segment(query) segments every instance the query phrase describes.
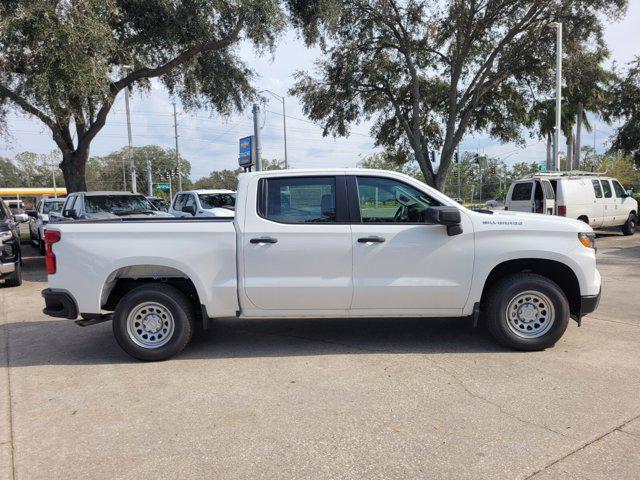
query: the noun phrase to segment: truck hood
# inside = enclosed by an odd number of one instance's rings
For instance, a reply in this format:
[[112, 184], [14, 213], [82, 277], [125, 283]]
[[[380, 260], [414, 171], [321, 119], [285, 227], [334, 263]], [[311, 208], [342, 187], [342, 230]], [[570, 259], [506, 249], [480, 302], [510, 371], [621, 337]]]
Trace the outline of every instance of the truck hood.
[[201, 216], [222, 217], [234, 217], [236, 211], [225, 208], [213, 208], [211, 209], [202, 209], [203, 215]]
[[510, 229], [523, 230], [570, 232], [593, 232], [592, 228], [584, 222], [569, 218], [551, 215], [520, 212], [499, 210], [494, 210], [492, 214], [471, 211], [472, 217], [476, 225], [482, 229], [508, 230]]

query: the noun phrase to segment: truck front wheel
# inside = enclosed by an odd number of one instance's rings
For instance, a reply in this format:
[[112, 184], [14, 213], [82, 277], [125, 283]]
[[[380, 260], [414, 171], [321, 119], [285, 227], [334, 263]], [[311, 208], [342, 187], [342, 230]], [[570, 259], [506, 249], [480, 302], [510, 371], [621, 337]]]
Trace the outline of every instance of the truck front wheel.
[[570, 311], [566, 296], [556, 283], [545, 277], [530, 272], [507, 276], [494, 285], [488, 295], [484, 310], [486, 323], [490, 332], [499, 343], [510, 348], [529, 351], [543, 350], [554, 345], [563, 335], [568, 325]]
[[192, 305], [184, 294], [172, 286], [154, 283], [141, 286], [130, 291], [118, 302], [113, 319], [113, 332], [117, 342], [123, 350], [134, 358], [145, 361], [158, 361], [168, 359], [182, 351], [190, 341], [192, 335], [194, 315]]

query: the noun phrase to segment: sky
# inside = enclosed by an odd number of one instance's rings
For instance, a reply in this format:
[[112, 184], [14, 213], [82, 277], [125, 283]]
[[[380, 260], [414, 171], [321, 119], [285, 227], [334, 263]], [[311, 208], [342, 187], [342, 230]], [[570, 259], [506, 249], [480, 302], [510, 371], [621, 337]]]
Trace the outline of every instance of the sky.
[[[238, 139], [252, 134], [253, 122], [250, 106], [243, 113], [229, 118], [222, 118], [204, 111], [186, 112], [177, 104], [177, 116], [179, 151], [192, 165], [192, 181], [205, 176], [214, 170], [237, 169]], [[321, 128], [306, 118], [299, 100], [286, 96], [288, 160], [291, 168], [352, 167], [379, 149], [375, 147], [366, 124], [354, 125], [348, 138], [323, 137]], [[257, 55], [249, 44], [240, 44], [239, 54], [257, 74], [254, 86], [259, 90], [267, 89], [284, 96], [294, 82], [294, 73], [298, 70], [312, 71], [314, 60], [319, 57], [319, 49], [307, 49], [292, 31], [288, 31], [280, 38], [275, 54]], [[146, 93], [134, 92], [131, 99], [131, 111], [133, 147], [154, 144], [175, 149], [172, 99], [158, 82], [153, 82], [151, 91]], [[11, 157], [22, 151], [49, 153], [56, 148], [47, 129], [40, 122], [20, 113], [11, 113], [9, 117], [10, 138], [0, 137], [0, 156]], [[638, 23], [640, 16], [640, 0], [630, 0], [627, 14], [623, 21], [606, 26], [605, 39], [611, 51], [611, 59], [621, 66], [640, 54], [640, 31]], [[542, 161], [545, 157], [545, 143], [536, 139], [529, 140], [524, 148], [511, 144], [502, 144], [486, 136], [464, 136], [460, 150], [476, 151], [503, 159], [506, 163]], [[284, 158], [282, 103], [265, 92], [266, 103], [262, 108], [260, 118], [263, 159]], [[92, 142], [91, 156], [105, 155], [127, 145], [127, 133], [124, 94], [120, 93], [105, 127]], [[595, 146], [598, 152], [604, 150], [614, 129], [595, 118], [591, 120], [595, 127]], [[594, 136], [592, 132], [584, 138], [583, 144], [594, 146]]]

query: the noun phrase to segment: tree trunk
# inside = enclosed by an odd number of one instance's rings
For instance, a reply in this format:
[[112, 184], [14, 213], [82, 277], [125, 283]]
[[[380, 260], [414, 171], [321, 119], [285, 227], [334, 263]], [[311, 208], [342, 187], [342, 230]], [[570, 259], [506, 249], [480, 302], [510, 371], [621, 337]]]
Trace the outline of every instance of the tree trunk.
[[87, 191], [85, 175], [86, 163], [89, 156], [89, 148], [85, 148], [69, 152], [63, 152], [63, 160], [60, 166], [63, 172], [65, 184], [68, 193], [83, 191]]
[[565, 166], [565, 170], [570, 171], [572, 170], [573, 148], [574, 138], [573, 131], [572, 130], [567, 137], [566, 142], [567, 150], [566, 155]]
[[577, 120], [576, 133], [576, 137], [574, 155], [574, 165], [576, 170], [578, 170], [580, 165], [581, 133], [583, 117], [584, 112], [583, 103], [579, 101], [578, 106]]

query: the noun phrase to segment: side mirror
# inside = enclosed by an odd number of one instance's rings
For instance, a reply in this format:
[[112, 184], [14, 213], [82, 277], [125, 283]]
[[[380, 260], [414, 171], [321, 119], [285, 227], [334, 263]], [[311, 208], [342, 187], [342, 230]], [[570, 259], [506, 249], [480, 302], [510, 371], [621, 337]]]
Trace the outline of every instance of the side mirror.
[[448, 206], [443, 206], [439, 207], [430, 207], [425, 210], [424, 215], [426, 223], [443, 225], [447, 227], [447, 234], [450, 236], [457, 235], [462, 233], [461, 220], [461, 216], [460, 212], [457, 208]]
[[25, 212], [29, 217], [36, 218], [37, 218], [38, 214], [37, 211], [33, 210], [29, 210]]
[[196, 211], [195, 206], [191, 205], [189, 205], [184, 207], [183, 207], [182, 211], [186, 213], [190, 213], [193, 217], [194, 216], [196, 215]]
[[66, 218], [77, 219], [77, 211], [74, 209], [67, 209], [62, 212], [62, 216]]
[[28, 221], [29, 217], [27, 214], [15, 214], [14, 217], [14, 219], [16, 222], [23, 223]]

